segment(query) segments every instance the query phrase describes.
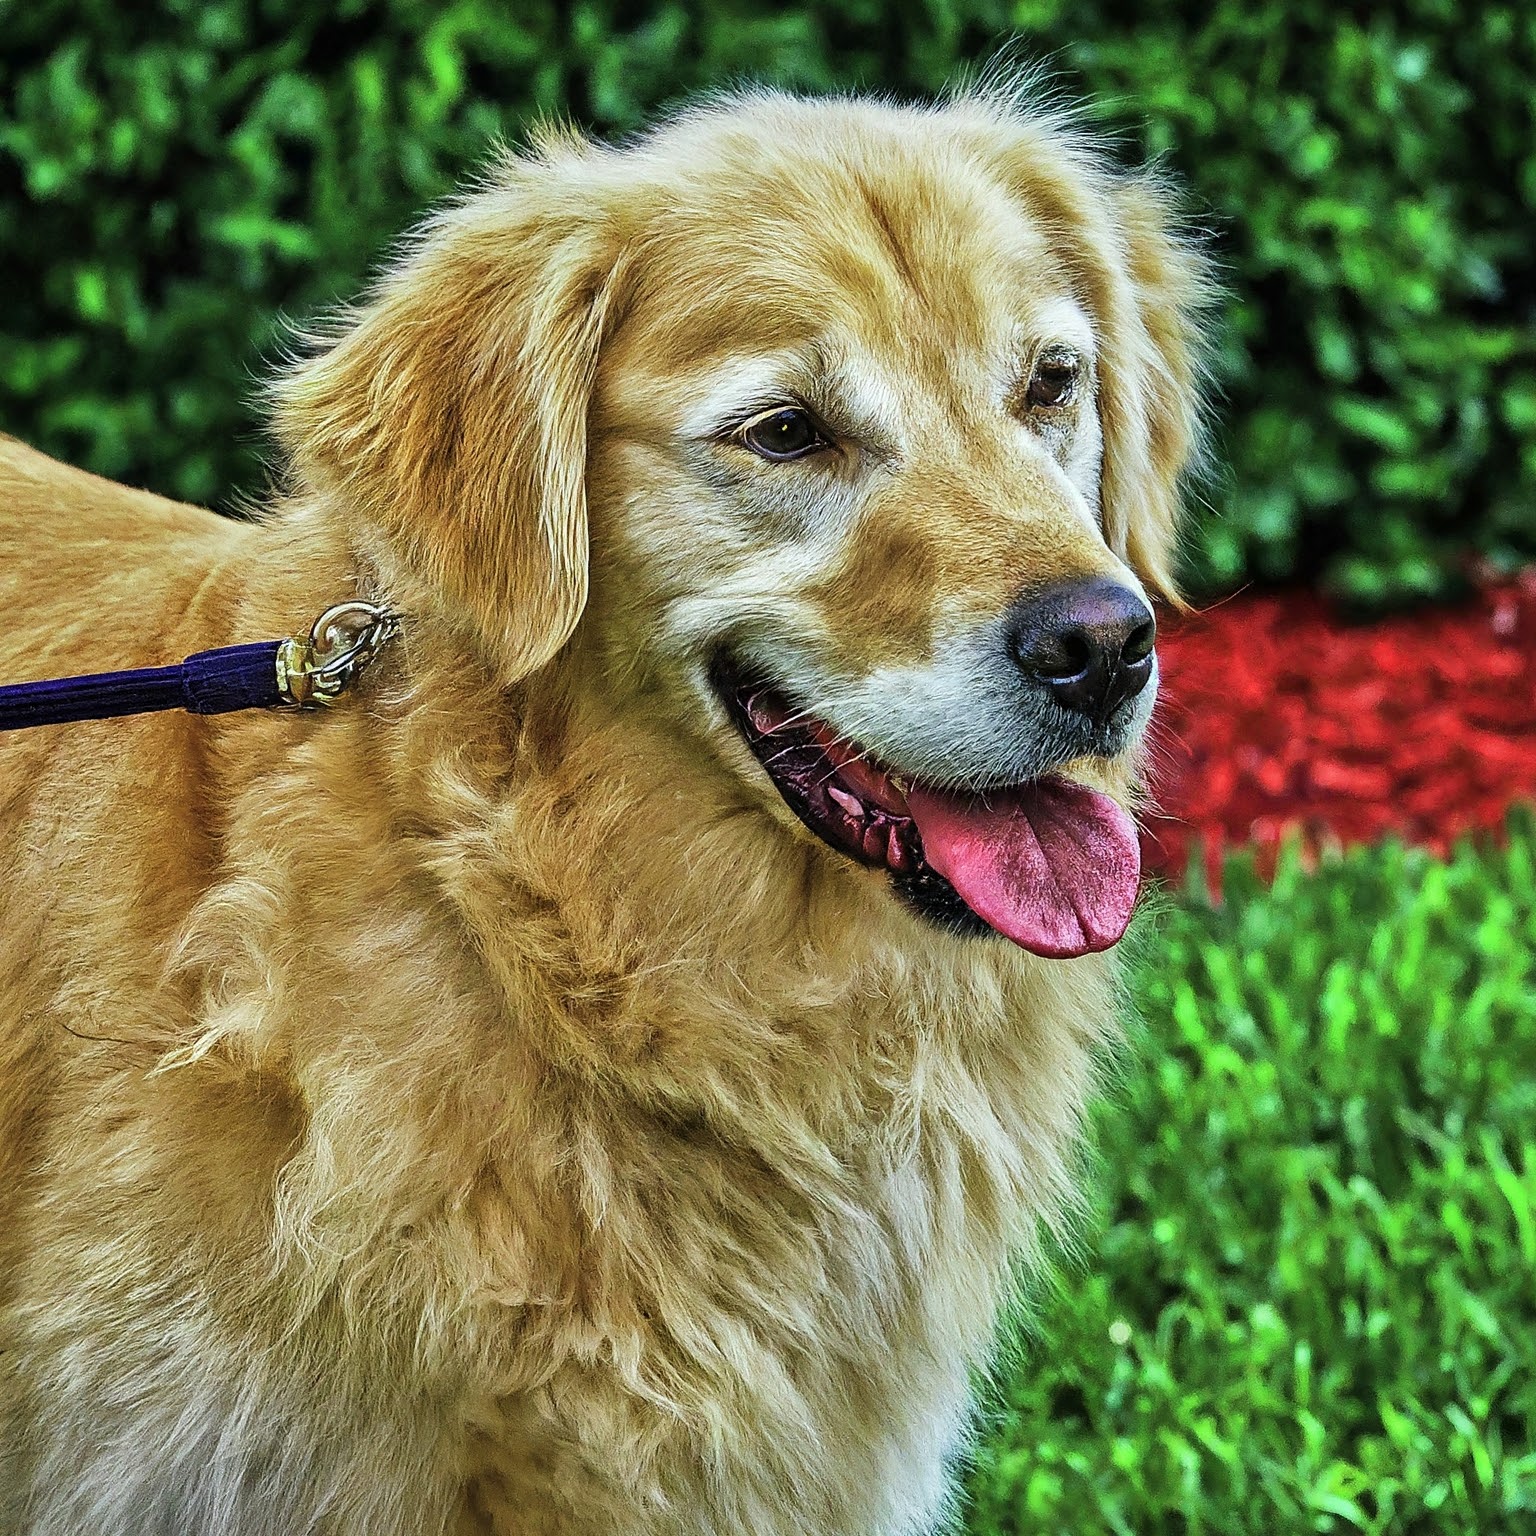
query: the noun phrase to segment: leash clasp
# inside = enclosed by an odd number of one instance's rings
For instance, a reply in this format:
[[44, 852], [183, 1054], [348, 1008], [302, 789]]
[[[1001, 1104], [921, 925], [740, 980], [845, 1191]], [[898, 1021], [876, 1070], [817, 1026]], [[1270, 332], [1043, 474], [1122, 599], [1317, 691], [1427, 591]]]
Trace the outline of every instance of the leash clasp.
[[280, 643], [276, 658], [277, 686], [285, 702], [301, 707], [327, 706], [348, 689], [381, 648], [399, 630], [399, 619], [386, 609], [359, 599], [334, 605], [318, 615], [307, 636], [293, 636]]

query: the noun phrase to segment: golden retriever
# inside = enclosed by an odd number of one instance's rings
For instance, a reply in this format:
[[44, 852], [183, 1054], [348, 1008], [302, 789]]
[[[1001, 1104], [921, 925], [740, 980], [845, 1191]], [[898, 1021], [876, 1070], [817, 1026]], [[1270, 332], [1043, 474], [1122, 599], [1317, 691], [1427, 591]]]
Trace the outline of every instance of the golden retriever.
[[0, 453], [0, 681], [168, 662], [196, 649], [301, 631], [321, 607], [360, 595], [389, 604], [403, 625], [356, 692], [326, 713], [168, 714], [8, 733], [0, 749], [0, 1530], [32, 1536], [722, 1533], [890, 1536], [933, 1529], [1011, 1268], [1072, 1201], [1074, 1140], [1116, 1007], [1112, 955], [1135, 893], [1134, 780], [1156, 678], [1150, 597], [1167, 593], [1180, 476], [1196, 427], [1193, 347], [1204, 281], [1154, 179], [1115, 170], [1075, 130], [1002, 90], [922, 108], [751, 91], [698, 108], [618, 149], [550, 131], [424, 225], [366, 302], [275, 390], [289, 489], [249, 525], [99, 481], [8, 442]]

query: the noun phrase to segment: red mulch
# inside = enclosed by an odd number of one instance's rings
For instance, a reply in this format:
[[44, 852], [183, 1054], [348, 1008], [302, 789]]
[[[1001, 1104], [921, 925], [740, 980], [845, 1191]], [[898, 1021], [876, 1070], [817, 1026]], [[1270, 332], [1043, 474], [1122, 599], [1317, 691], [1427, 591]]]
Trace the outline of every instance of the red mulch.
[[1464, 605], [1401, 616], [1366, 626], [1346, 624], [1313, 594], [1240, 596], [1199, 615], [1166, 623], [1158, 644], [1163, 684], [1154, 781], [1161, 813], [1147, 816], [1144, 846], [1148, 869], [1181, 878], [1196, 843], [1203, 843], [1213, 889], [1224, 847], [1254, 845], [1269, 864], [1282, 837], [1299, 828], [1304, 849], [1372, 841], [1391, 833], [1442, 852], [1462, 833], [1499, 827], [1512, 801], [1536, 799], [1536, 569], [1515, 580], [1488, 587]]

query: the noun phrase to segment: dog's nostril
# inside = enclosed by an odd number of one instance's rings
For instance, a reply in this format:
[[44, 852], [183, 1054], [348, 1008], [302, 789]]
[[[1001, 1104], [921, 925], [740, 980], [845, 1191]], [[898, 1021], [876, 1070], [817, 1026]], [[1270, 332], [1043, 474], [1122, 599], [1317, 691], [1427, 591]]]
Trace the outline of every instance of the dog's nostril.
[[1049, 682], [1063, 682], [1079, 677], [1094, 664], [1095, 647], [1089, 635], [1081, 629], [1070, 629], [1047, 637], [1027, 655], [1020, 654], [1021, 664], [1039, 678]]
[[1126, 641], [1121, 653], [1121, 660], [1128, 665], [1136, 665], [1148, 659], [1155, 647], [1156, 637], [1156, 621], [1150, 617], [1137, 628]]

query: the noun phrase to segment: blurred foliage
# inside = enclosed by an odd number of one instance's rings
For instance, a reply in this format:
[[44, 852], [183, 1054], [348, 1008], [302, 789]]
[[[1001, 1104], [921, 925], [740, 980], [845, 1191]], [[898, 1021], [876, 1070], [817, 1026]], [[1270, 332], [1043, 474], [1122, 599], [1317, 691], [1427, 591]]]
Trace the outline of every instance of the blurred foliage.
[[1316, 0], [1221, 0], [1215, 7], [1155, 0], [1130, 12], [1099, 0], [832, 0], [781, 11], [733, 0], [664, 0], [657, 4], [386, 0], [163, 0], [130, 7], [101, 0], [0, 0], [0, 238], [7, 292], [0, 314], [0, 425], [71, 461], [179, 496], [225, 504], [262, 483], [256, 382], [282, 352], [281, 312], [300, 320], [355, 292], [395, 235], [481, 161], [493, 136], [516, 139], [537, 114], [565, 114], [604, 135], [629, 129], [684, 93], [746, 77], [815, 90], [849, 86], [932, 93], [1015, 37], [1020, 58], [1043, 60], [1131, 160], [1158, 156], [1192, 188], [1193, 224], [1208, 229], [1230, 287], [1217, 370], [1227, 398], [1217, 456], [1229, 466], [1209, 484], [1186, 568], [1201, 590], [1301, 573], [1368, 605], [1447, 590], [1471, 551], [1505, 564], [1536, 553], [1536, 314], [1536, 106], [1536, 10], [1515, 0], [1468, 8], [1447, 0], [1409, 0], [1355, 12]]
[[1536, 1044], [1536, 820], [1524, 813], [1500, 851], [1461, 849], [1449, 863], [1392, 845], [1355, 852], [1309, 876], [1291, 858], [1266, 890], [1247, 863], [1230, 866], [1220, 909], [1187, 899], [1143, 932], [1135, 992], [1148, 1025], [1137, 1043], [1137, 1066], [1098, 1114], [1100, 1206], [1086, 1264], [1066, 1264], [994, 1393], [994, 1418], [976, 1451], [969, 1528], [976, 1536], [1153, 1536], [1262, 1536], [1309, 1531], [1514, 1536], [1536, 1528]]

